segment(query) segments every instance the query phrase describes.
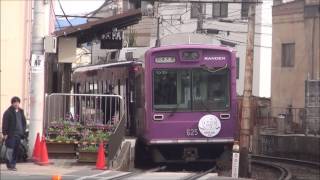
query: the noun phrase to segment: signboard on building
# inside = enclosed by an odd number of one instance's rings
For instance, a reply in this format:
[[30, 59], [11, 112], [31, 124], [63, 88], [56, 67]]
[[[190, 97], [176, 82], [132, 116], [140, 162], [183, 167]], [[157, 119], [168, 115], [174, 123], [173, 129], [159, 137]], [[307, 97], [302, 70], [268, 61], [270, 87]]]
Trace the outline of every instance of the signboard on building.
[[123, 44], [122, 39], [123, 41], [123, 32], [118, 30], [117, 28], [112, 29], [114, 30], [105, 33], [101, 35], [101, 49], [122, 49]]
[[34, 73], [40, 73], [44, 72], [44, 59], [45, 59], [44, 55], [32, 54], [31, 59], [31, 72]]

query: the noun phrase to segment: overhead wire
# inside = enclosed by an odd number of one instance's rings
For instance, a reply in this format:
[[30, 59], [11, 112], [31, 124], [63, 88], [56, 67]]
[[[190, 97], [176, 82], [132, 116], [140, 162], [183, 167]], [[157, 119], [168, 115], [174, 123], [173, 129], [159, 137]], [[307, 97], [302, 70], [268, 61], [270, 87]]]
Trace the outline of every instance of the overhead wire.
[[53, 0], [50, 0], [50, 4], [52, 11], [51, 13], [53, 13], [55, 20], [58, 26], [59, 30], [63, 29], [62, 28], [57, 18], [54, 8], [53, 4]]
[[70, 25], [72, 28], [73, 26], [71, 22], [70, 22], [64, 10], [60, 1], [61, 0], [58, 0], [59, 5], [62, 12], [65, 18]]

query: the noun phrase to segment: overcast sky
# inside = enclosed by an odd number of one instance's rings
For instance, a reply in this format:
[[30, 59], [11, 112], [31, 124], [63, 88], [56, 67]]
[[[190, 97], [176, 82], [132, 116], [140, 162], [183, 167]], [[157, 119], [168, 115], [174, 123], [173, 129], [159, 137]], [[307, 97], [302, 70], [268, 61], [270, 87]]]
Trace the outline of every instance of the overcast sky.
[[[105, 0], [60, 0], [62, 7], [67, 15], [83, 15], [89, 12], [93, 11], [101, 6]], [[59, 5], [58, 0], [55, 0], [55, 11], [57, 15], [61, 15], [63, 14], [61, 10]]]

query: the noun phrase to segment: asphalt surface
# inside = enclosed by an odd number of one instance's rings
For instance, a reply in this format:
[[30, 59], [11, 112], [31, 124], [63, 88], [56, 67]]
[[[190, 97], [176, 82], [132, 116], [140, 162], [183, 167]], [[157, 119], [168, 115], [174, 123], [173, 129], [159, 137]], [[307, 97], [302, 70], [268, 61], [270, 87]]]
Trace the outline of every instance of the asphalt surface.
[[[116, 171], [108, 170], [96, 170], [94, 164], [86, 165], [80, 165], [73, 162], [67, 161], [63, 161], [59, 160], [47, 166], [40, 166], [35, 164], [31, 162], [25, 163], [21, 163], [17, 164], [18, 171], [8, 171], [4, 164], [0, 164], [0, 180], [52, 180], [52, 175], [60, 175], [62, 180], [108, 180], [128, 174], [129, 172]], [[160, 180], [167, 179], [169, 180], [182, 179], [191, 175], [192, 175], [192, 172], [147, 172], [143, 173], [140, 173], [137, 175], [125, 179], [140, 180]], [[213, 179], [232, 179], [230, 178], [217, 177], [217, 174], [211, 173], [204, 176], [198, 180]]]

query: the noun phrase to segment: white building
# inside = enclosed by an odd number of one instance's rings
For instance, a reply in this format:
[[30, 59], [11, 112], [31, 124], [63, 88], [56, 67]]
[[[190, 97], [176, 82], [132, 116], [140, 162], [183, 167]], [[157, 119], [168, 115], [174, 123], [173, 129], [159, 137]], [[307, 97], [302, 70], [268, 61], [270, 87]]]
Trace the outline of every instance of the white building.
[[[187, 38], [191, 37], [189, 41], [192, 43], [201, 43], [220, 44], [234, 47], [237, 51], [238, 62], [237, 91], [238, 95], [242, 95], [244, 86], [244, 78], [246, 49], [247, 27], [248, 3], [168, 3], [153, 3], [149, 1], [141, 1], [140, 5], [144, 15], [140, 23], [129, 28], [125, 32], [125, 39], [124, 46], [135, 47], [154, 47], [156, 38], [157, 21], [156, 17], [160, 17], [160, 37], [162, 45], [178, 43], [188, 43]], [[254, 53], [253, 86], [253, 95], [261, 97], [270, 97], [271, 63], [272, 25], [272, 1], [268, 0], [263, 0], [263, 3], [257, 4], [256, 8], [255, 45]], [[96, 16], [109, 16], [116, 13], [120, 13], [134, 7], [131, 3], [137, 2], [133, 0], [118, 0], [113, 2], [113, 6], [108, 3], [93, 15]], [[94, 47], [97, 57], [98, 55], [100, 59], [94, 57], [93, 60], [98, 62], [102, 58], [109, 59], [110, 54], [114, 57], [119, 57], [119, 51], [116, 56], [113, 52], [100, 51]], [[203, 14], [202, 36], [194, 35], [197, 31], [199, 11]], [[115, 6], [118, 11], [114, 12]], [[102, 57], [105, 53], [107, 57]]]
[[[221, 44], [234, 47], [237, 51], [238, 62], [239, 66], [239, 73], [237, 79], [237, 93], [242, 96], [244, 85], [244, 78], [245, 64], [247, 29], [247, 24], [248, 4], [229, 3], [204, 3], [200, 4], [194, 3], [159, 3], [159, 5], [155, 5], [155, 11], [158, 12], [161, 18], [160, 33], [160, 38], [164, 40], [167, 45], [168, 39], [172, 39], [172, 43], [177, 42], [178, 34], [193, 33], [197, 33], [197, 28], [199, 7], [204, 15], [203, 24], [203, 31], [207, 34], [208, 38], [212, 38], [211, 42], [214, 44]], [[272, 27], [272, 1], [268, 0], [264, 0], [263, 3], [257, 5], [256, 8], [255, 45], [254, 54], [253, 95], [261, 97], [270, 97], [271, 61]], [[153, 45], [155, 40], [155, 33], [154, 37], [151, 41], [151, 45]]]

